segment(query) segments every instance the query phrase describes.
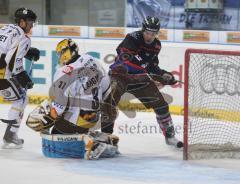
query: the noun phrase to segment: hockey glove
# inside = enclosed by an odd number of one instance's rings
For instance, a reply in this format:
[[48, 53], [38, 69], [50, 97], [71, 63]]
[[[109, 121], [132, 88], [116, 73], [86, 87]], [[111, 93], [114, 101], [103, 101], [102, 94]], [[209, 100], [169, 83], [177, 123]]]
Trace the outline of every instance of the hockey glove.
[[174, 77], [172, 73], [168, 72], [165, 72], [162, 76], [164, 83], [164, 85], [173, 85], [177, 83], [177, 82]]
[[164, 72], [162, 75], [150, 74], [151, 78], [154, 80], [159, 82], [163, 85], [173, 85], [177, 83], [177, 82], [174, 77], [172, 73], [165, 71]]
[[40, 51], [36, 48], [31, 47], [25, 56], [25, 58], [32, 61], [32, 60], [37, 61], [39, 60], [40, 56]]
[[22, 71], [22, 72], [13, 76], [13, 79], [17, 81], [22, 87], [28, 89], [32, 89], [34, 84], [31, 79], [28, 75], [26, 71]]
[[109, 73], [110, 76], [119, 77], [125, 77], [123, 78], [127, 77], [128, 71], [127, 67], [123, 66], [125, 65], [120, 64], [118, 65], [117, 65], [110, 70]]
[[109, 75], [112, 77], [117, 77], [122, 79], [126, 81], [128, 81], [129, 84], [134, 84], [148, 82], [151, 80], [148, 74], [147, 73], [133, 74], [129, 74], [128, 71], [127, 67], [123, 65], [119, 64], [120, 65], [117, 65], [109, 71]]

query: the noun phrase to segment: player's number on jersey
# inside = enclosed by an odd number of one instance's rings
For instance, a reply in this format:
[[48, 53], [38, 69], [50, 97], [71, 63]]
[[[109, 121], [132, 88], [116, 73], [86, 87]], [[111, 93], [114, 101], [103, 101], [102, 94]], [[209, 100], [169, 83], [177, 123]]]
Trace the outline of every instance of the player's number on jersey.
[[95, 109], [99, 109], [100, 103], [99, 104], [98, 92], [98, 88], [96, 87], [92, 89], [93, 99], [92, 103], [92, 107], [95, 111]]
[[66, 85], [66, 82], [60, 81], [58, 82], [60, 83], [58, 87], [61, 89], [64, 89]]
[[1, 35], [0, 36], [0, 40], [1, 42], [5, 42], [7, 40], [7, 36]]

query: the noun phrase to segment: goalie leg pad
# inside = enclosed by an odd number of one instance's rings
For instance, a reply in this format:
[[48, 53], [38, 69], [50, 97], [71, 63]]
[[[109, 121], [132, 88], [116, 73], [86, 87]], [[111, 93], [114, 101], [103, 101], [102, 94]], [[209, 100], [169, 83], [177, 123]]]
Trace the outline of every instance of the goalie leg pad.
[[92, 150], [90, 154], [90, 159], [108, 158], [111, 158], [116, 156], [120, 154], [118, 150], [118, 143], [119, 139], [117, 136], [113, 135], [109, 134], [111, 135], [102, 132], [94, 131], [96, 132], [92, 132], [88, 133], [93, 137], [94, 143]]
[[93, 150], [91, 151], [90, 158], [91, 159], [107, 158], [111, 158], [116, 156], [120, 154], [118, 150], [118, 147], [116, 146], [114, 146], [110, 144], [99, 142], [97, 142], [96, 145], [95, 145]]
[[86, 153], [85, 146], [86, 145], [84, 139], [85, 135], [86, 137], [87, 135], [80, 134], [68, 135], [61, 135], [57, 134], [53, 135], [45, 134], [41, 134], [42, 140], [42, 151], [44, 155], [44, 156], [52, 158], [84, 158]]
[[91, 135], [81, 134], [64, 135], [60, 134], [45, 134], [41, 133], [42, 141], [42, 150], [43, 154], [47, 157], [54, 158], [84, 158], [88, 160], [98, 159], [101, 158], [105, 158], [114, 157], [119, 154], [118, 149], [119, 148], [115, 145], [105, 143], [96, 141]]

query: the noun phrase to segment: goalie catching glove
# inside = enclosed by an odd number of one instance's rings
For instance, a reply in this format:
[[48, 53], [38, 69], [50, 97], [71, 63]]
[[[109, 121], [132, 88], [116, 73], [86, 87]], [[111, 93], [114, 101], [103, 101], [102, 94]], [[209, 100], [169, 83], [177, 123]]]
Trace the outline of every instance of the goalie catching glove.
[[40, 132], [41, 132], [52, 127], [54, 124], [54, 119], [50, 116], [50, 112], [51, 108], [50, 105], [47, 100], [45, 100], [35, 109], [29, 115], [26, 122], [27, 126], [35, 131]]

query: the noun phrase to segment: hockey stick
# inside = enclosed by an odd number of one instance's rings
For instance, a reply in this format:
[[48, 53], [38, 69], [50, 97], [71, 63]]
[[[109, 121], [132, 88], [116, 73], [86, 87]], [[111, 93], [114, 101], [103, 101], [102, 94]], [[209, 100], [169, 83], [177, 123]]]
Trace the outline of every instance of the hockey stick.
[[[182, 84], [185, 85], [186, 83], [180, 80], [176, 80], [177, 82]], [[190, 87], [195, 87], [195, 85], [189, 84], [187, 85]]]
[[[33, 68], [34, 64], [34, 61], [31, 61], [30, 69], [28, 73], [29, 77], [32, 75]], [[23, 92], [26, 96], [27, 90], [27, 88], [23, 88]]]
[[31, 76], [32, 74], [34, 63], [36, 61], [31, 61], [30, 69], [28, 75]]
[[183, 84], [186, 84], [184, 82], [180, 80], [176, 80], [176, 82]]

